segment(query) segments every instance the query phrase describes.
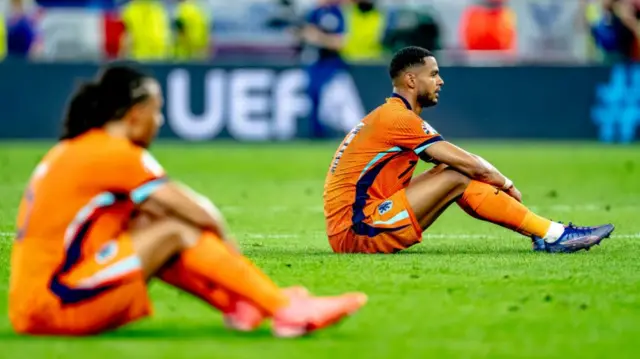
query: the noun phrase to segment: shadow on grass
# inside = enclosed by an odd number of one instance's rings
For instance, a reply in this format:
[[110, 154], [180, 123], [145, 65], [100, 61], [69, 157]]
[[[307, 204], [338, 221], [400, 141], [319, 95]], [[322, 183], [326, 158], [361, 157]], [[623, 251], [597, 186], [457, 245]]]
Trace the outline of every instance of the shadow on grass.
[[254, 340], [260, 338], [272, 338], [271, 333], [266, 329], [262, 329], [249, 333], [242, 333], [230, 331], [221, 326], [203, 326], [199, 327], [179, 327], [172, 329], [165, 327], [149, 327], [125, 328], [93, 336], [80, 337], [64, 336], [32, 336], [20, 335], [8, 330], [0, 331], [0, 341], [71, 341], [90, 341], [113, 340], [132, 340], [160, 338], [165, 339], [196, 340], [210, 339], [213, 340], [221, 339]]
[[287, 342], [291, 340], [294, 342], [320, 340], [325, 340], [329, 338], [333, 341], [345, 339], [351, 340], [345, 333], [332, 330], [326, 333], [321, 333], [293, 339], [283, 339], [275, 338], [266, 326], [253, 332], [244, 333], [232, 331], [221, 326], [204, 326], [182, 327], [174, 326], [170, 328], [173, 323], [163, 323], [164, 327], [129, 327], [93, 336], [78, 337], [68, 336], [34, 336], [20, 335], [10, 330], [0, 330], [0, 342], [72, 342], [146, 340], [151, 339], [177, 340], [181, 341], [190, 340], [200, 341], [204, 340], [249, 342], [258, 340], [262, 343], [269, 342]]
[[269, 258], [282, 255], [284, 256], [309, 257], [323, 257], [329, 259], [333, 258], [362, 257], [387, 257], [392, 258], [395, 256], [425, 256], [423, 257], [436, 256], [467, 255], [519, 255], [526, 254], [537, 255], [527, 246], [521, 248], [509, 247], [492, 248], [488, 247], [475, 247], [471, 248], [467, 247], [462, 248], [453, 246], [444, 248], [429, 248], [431, 247], [413, 248], [391, 254], [382, 254], [334, 253], [329, 250], [281, 249], [271, 249], [266, 252], [248, 250], [245, 253], [248, 257]]
[[396, 253], [396, 255], [421, 256], [438, 256], [442, 255], [446, 256], [457, 255], [517, 255], [529, 254], [534, 255], [540, 254], [534, 252], [528, 247], [516, 248], [518, 247], [501, 247], [497, 248], [483, 247], [465, 247], [461, 248], [451, 246], [453, 247], [439, 248], [424, 248]]

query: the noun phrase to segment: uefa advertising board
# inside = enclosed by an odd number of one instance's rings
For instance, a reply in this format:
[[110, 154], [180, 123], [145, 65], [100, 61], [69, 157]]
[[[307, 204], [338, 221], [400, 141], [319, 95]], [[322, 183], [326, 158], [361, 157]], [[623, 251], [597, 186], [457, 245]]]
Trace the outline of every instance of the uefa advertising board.
[[[637, 140], [640, 130], [640, 65], [608, 67], [444, 67], [441, 72], [445, 82], [438, 106], [423, 111], [423, 117], [444, 136], [450, 138], [505, 139], [598, 139], [608, 142], [631, 142]], [[166, 122], [159, 137], [197, 141], [206, 141], [227, 138], [243, 141], [286, 141], [301, 138], [313, 138], [308, 118], [312, 103], [306, 93], [308, 78], [304, 68], [259, 66], [155, 65], [148, 68], [161, 82], [166, 98], [165, 109]], [[71, 92], [80, 80], [91, 78], [98, 68], [94, 65], [5, 62], [0, 64], [0, 105], [0, 139], [52, 139], [57, 137], [64, 106]], [[325, 88], [319, 110], [323, 125], [338, 137], [359, 122], [364, 114], [378, 106], [392, 93], [386, 69], [380, 66], [354, 66]]]

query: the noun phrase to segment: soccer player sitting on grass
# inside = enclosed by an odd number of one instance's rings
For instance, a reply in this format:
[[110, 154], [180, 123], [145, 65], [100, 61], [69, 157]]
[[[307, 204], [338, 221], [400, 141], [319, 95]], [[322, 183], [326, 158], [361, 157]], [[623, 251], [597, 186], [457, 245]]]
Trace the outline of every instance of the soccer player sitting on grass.
[[[391, 61], [389, 72], [394, 87], [392, 96], [383, 104], [368, 114], [345, 138], [338, 148], [330, 164], [324, 187], [324, 211], [329, 242], [335, 252], [348, 253], [394, 253], [421, 242], [423, 233], [449, 205], [455, 202], [472, 216], [507, 228], [532, 238], [534, 250], [552, 252], [574, 252], [581, 249], [588, 249], [610, 235], [614, 228], [611, 224], [594, 227], [578, 227], [550, 221], [532, 212], [521, 203], [521, 194], [511, 181], [485, 160], [444, 140], [441, 135], [419, 116], [423, 108], [436, 105], [443, 82], [436, 60], [428, 50], [417, 47], [407, 47], [397, 52]], [[415, 167], [419, 159], [436, 164], [432, 170], [412, 178]]]
[[151, 315], [151, 304], [147, 291], [147, 282], [154, 277], [198, 297], [222, 312], [227, 327], [245, 332], [257, 328], [264, 319], [271, 318], [273, 334], [280, 337], [299, 336], [331, 325], [360, 308], [366, 301], [365, 294], [355, 293], [332, 297], [314, 297], [301, 286], [282, 290], [234, 248], [222, 218], [211, 202], [182, 185], [168, 180], [162, 168], [146, 150], [163, 122], [161, 92], [157, 81], [132, 68], [117, 66], [106, 70], [96, 83], [85, 84], [72, 99], [66, 116], [62, 140], [49, 151], [34, 170], [20, 205], [17, 223], [18, 230], [12, 250], [9, 296], [9, 316], [13, 327], [18, 333], [48, 335], [85, 335], [101, 333]]

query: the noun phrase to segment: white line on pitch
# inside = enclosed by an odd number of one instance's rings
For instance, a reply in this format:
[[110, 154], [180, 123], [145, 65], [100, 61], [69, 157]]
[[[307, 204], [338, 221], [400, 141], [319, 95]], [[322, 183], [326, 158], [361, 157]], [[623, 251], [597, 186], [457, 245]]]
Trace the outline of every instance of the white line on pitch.
[[[327, 235], [323, 232], [317, 231], [316, 232], [293, 234], [295, 233], [241, 233], [240, 236], [250, 239], [288, 239], [310, 237], [323, 237]], [[424, 239], [499, 239], [511, 234], [515, 236], [515, 233], [506, 233], [504, 236], [473, 233], [452, 233], [448, 234], [440, 233], [424, 233]], [[640, 239], [640, 231], [639, 233], [627, 234], [613, 234], [610, 238], [619, 239]]]
[[[325, 233], [320, 231], [314, 231], [316, 232], [294, 234], [294, 233], [246, 233], [242, 233], [239, 235], [252, 239], [285, 239], [309, 237], [325, 236]], [[474, 233], [476, 234], [468, 233], [452, 233], [448, 234], [444, 233], [424, 233], [424, 239], [493, 239], [504, 238], [504, 236], [482, 234]], [[613, 234], [610, 238], [619, 239], [640, 239], [640, 232], [636, 233], [628, 234]], [[0, 237], [12, 237], [16, 234], [12, 232], [0, 232]]]
[[[640, 208], [640, 205], [611, 205], [611, 206], [600, 204], [582, 204], [578, 205], [560, 204], [556, 204], [554, 205], [527, 205], [528, 208], [535, 212], [540, 211], [569, 212], [592, 212], [612, 210], [636, 210]], [[220, 210], [224, 213], [238, 213], [249, 212], [253, 210], [264, 212], [298, 212], [302, 211], [314, 213], [322, 213], [323, 209], [322, 206], [269, 206], [265, 207], [257, 206], [253, 207], [231, 206], [220, 206]]]

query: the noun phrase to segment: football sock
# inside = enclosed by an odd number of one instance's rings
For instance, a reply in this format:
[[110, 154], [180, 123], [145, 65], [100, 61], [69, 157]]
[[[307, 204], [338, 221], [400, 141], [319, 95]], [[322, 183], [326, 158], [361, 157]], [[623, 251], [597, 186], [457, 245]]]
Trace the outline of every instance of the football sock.
[[179, 260], [184, 269], [204, 283], [208, 281], [226, 290], [227, 291], [214, 290], [208, 298], [218, 306], [225, 306], [225, 293], [232, 293], [251, 301], [267, 314], [272, 315], [280, 309], [288, 304], [288, 299], [277, 285], [267, 276], [244, 257], [231, 249], [211, 232], [204, 232], [196, 245], [183, 251], [180, 256]]
[[457, 202], [461, 208], [474, 217], [497, 224], [506, 228], [513, 230], [526, 236], [534, 235], [545, 239], [545, 241], [552, 242], [558, 239], [562, 234], [565, 227], [561, 224], [553, 222], [534, 213], [512, 197], [490, 185], [476, 181], [471, 181], [461, 197]]
[[188, 263], [184, 261], [180, 254], [174, 261], [164, 267], [158, 274], [158, 278], [170, 285], [180, 289], [201, 299], [224, 313], [229, 312], [233, 308], [232, 304], [234, 295], [225, 289], [212, 283], [209, 279], [196, 275], [189, 269]]

